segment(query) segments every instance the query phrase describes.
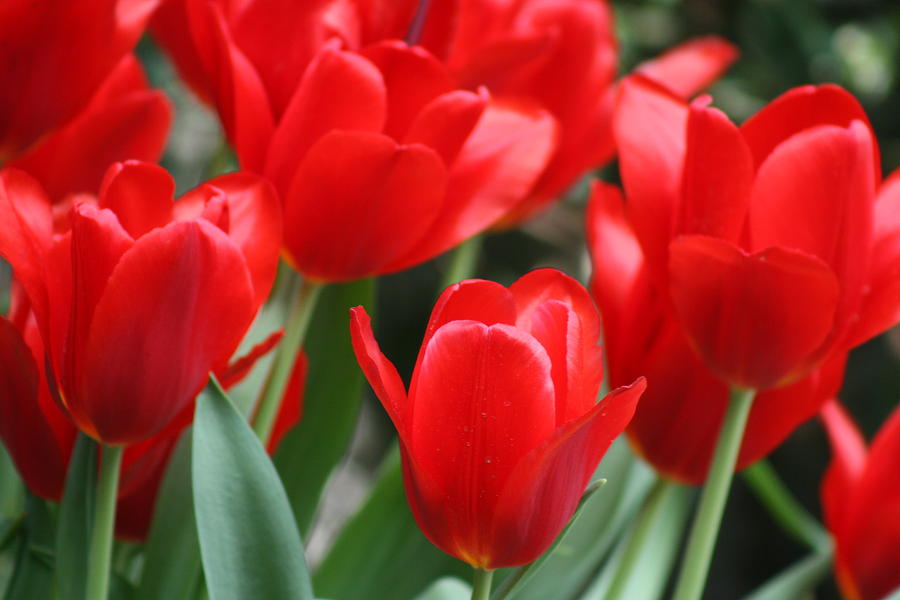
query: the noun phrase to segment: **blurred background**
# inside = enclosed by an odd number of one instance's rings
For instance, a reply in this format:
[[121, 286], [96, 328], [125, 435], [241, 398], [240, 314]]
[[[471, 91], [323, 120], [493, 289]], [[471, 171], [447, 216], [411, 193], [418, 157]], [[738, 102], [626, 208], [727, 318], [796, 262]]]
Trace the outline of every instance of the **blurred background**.
[[[900, 166], [900, 2], [867, 0], [650, 0], [613, 2], [620, 42], [621, 73], [691, 36], [718, 33], [738, 46], [742, 57], [711, 91], [715, 104], [737, 122], [742, 122], [767, 102], [793, 86], [808, 83], [835, 82], [850, 90], [864, 105], [879, 139], [885, 174]], [[476, 276], [509, 284], [525, 272], [539, 266], [556, 266], [586, 282], [590, 268], [584, 244], [583, 221], [586, 187], [582, 181], [556, 207], [521, 229], [487, 236]], [[706, 598], [738, 598], [804, 555], [807, 550], [780, 531], [738, 478], [730, 499]], [[175, 175], [181, 190], [192, 188], [212, 170], [227, 168], [232, 159], [222, 151], [221, 135], [216, 119], [183, 90], [167, 60], [145, 39], [139, 50], [155, 85], [165, 88], [175, 102], [177, 119], [164, 163]], [[425, 324], [449, 260], [445, 256], [407, 272], [383, 278], [378, 285], [377, 337], [404, 377], [409, 377]], [[322, 555], [339, 523], [355, 509], [390, 443], [393, 430], [379, 405], [367, 398], [351, 456], [330, 486], [326, 504], [331, 507], [322, 515], [309, 543], [313, 562]], [[841, 397], [869, 439], [900, 399], [900, 335], [896, 330], [859, 348], [851, 357]], [[819, 423], [804, 424], [771, 458], [771, 462], [800, 501], [816, 516], [821, 515], [817, 489], [830, 455]], [[830, 577], [817, 591], [815, 598], [839, 598]], [[616, 181], [615, 163], [597, 174], [608, 181]]]

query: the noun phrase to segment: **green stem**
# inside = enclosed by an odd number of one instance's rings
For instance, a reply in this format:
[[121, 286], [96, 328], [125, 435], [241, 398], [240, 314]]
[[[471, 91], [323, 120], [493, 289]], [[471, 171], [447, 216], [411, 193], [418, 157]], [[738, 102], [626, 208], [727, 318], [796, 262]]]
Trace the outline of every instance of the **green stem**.
[[699, 508], [693, 524], [686, 552], [677, 583], [674, 600], [699, 600], [704, 587], [735, 467], [736, 462], [754, 395], [754, 390], [732, 388], [728, 406], [720, 432], [701, 498]]
[[477, 235], [468, 239], [451, 251], [449, 264], [443, 280], [442, 290], [460, 281], [473, 277], [480, 255], [483, 242], [483, 235]]
[[292, 305], [284, 336], [279, 345], [270, 371], [266, 380], [253, 422], [253, 429], [264, 445], [270, 436], [279, 407], [293, 367], [296, 356], [301, 347], [323, 285], [304, 279], [301, 283]]
[[494, 570], [486, 570], [478, 568], [473, 568], [473, 583], [471, 600], [489, 600], [490, 596], [492, 581]]
[[108, 595], [110, 564], [116, 508], [116, 501], [123, 447], [103, 445], [102, 454], [89, 558], [87, 585], [87, 598], [94, 600], [104, 600]]
[[633, 531], [630, 536], [614, 577], [604, 597], [607, 600], [615, 600], [622, 597], [622, 593], [631, 577], [642, 550], [652, 531], [655, 523], [666, 506], [667, 491], [673, 484], [659, 477], [654, 485], [646, 500]]
[[806, 544], [815, 550], [822, 551], [830, 546], [830, 536], [822, 526], [793, 496], [768, 462], [761, 460], [745, 470], [743, 474], [745, 481], [773, 518], [785, 531], [802, 543]]

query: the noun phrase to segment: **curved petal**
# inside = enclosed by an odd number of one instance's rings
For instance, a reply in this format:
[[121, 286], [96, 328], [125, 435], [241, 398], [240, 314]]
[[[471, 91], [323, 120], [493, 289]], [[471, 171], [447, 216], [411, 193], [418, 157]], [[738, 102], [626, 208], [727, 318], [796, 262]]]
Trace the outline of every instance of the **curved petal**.
[[[757, 169], [761, 166], [774, 149], [797, 133], [823, 125], [831, 125], [846, 128], [854, 121], [860, 121], [871, 129], [868, 119], [863, 109], [854, 96], [839, 86], [832, 84], [806, 85], [793, 88], [769, 103], [742, 125], [741, 131], [751, 150]], [[871, 139], [874, 173], [876, 180], [880, 180], [880, 157], [875, 136]]]
[[688, 98], [712, 84], [738, 57], [738, 48], [718, 36], [703, 36], [686, 41], [668, 50], [660, 56], [640, 64], [635, 71], [664, 86], [678, 96]]
[[340, 50], [333, 42], [323, 47], [304, 74], [276, 128], [267, 155], [266, 173], [282, 193], [288, 192], [292, 178], [310, 147], [323, 135], [333, 130], [353, 130], [381, 132], [387, 117], [387, 93], [384, 80], [377, 67], [365, 58], [354, 53]]
[[820, 416], [827, 432], [832, 452], [832, 458], [822, 483], [821, 493], [825, 519], [828, 528], [838, 536], [842, 536], [847, 514], [852, 508], [853, 495], [865, 468], [867, 452], [865, 440], [854, 422], [836, 399], [831, 399], [822, 409]]
[[726, 241], [702, 236], [683, 236], [673, 242], [670, 249], [670, 291], [673, 303], [687, 334], [708, 366], [731, 385], [760, 389], [783, 385], [810, 368], [806, 363], [832, 330], [840, 288], [834, 274], [828, 266], [813, 256], [779, 247], [772, 247], [751, 255]]
[[422, 108], [411, 123], [403, 138], [405, 144], [420, 143], [433, 149], [440, 155], [445, 164], [452, 165], [484, 112], [489, 100], [484, 89], [476, 93], [460, 90], [456, 90], [440, 95]]
[[443, 502], [460, 516], [459, 526], [453, 528], [457, 555], [474, 564], [484, 566], [494, 550], [484, 544], [495, 506], [510, 474], [522, 458], [549, 438], [555, 426], [554, 392], [547, 353], [535, 339], [520, 330], [505, 324], [486, 325], [472, 321], [453, 321], [438, 329], [428, 344], [419, 371], [415, 395], [410, 397], [411, 412], [406, 443], [418, 466], [443, 493]]
[[600, 329], [600, 320], [594, 303], [590, 296], [580, 283], [557, 269], [544, 268], [532, 271], [519, 278], [509, 289], [515, 300], [518, 313], [516, 326], [527, 331], [531, 329], [533, 313], [548, 300], [557, 300], [570, 307], [582, 323], [586, 337], [594, 343], [599, 339]]
[[296, 358], [276, 416], [270, 436], [265, 448], [269, 454], [273, 455], [285, 435], [300, 422], [303, 410], [304, 391], [308, 369], [308, 359], [305, 352], [299, 352]]
[[66, 195], [76, 193], [96, 193], [110, 164], [130, 159], [156, 161], [162, 155], [172, 118], [172, 106], [162, 91], [149, 89], [139, 62], [133, 55], [128, 55], [120, 63], [100, 89], [85, 110], [63, 128], [42, 140], [33, 150], [9, 164], [26, 171], [38, 179], [54, 202], [62, 200]]
[[537, 559], [552, 543], [574, 514], [586, 486], [612, 441], [621, 434], [630, 421], [640, 398], [647, 384], [641, 377], [630, 386], [616, 389], [604, 398], [590, 411], [556, 431], [546, 443], [534, 450], [519, 463], [509, 478], [497, 503], [491, 530], [492, 551], [488, 568], [495, 568], [525, 564]]
[[130, 160], [123, 163], [116, 163], [110, 166], [106, 173], [99, 194], [98, 201], [99, 207], [113, 211], [119, 222], [132, 238], [137, 239], [153, 229], [164, 226], [172, 220], [175, 183], [171, 175], [163, 168], [155, 164]]
[[68, 400], [79, 403], [89, 420], [87, 432], [108, 444], [130, 444], [152, 436], [177, 416], [204, 384], [208, 372], [226, 363], [255, 315], [254, 293], [243, 255], [223, 231], [202, 220], [174, 223], [143, 236], [119, 261], [96, 308], [82, 362], [83, 373], [77, 397]]
[[353, 348], [359, 364], [375, 393], [393, 422], [402, 440], [406, 436], [408, 417], [408, 405], [406, 392], [402, 381], [393, 364], [382, 354], [372, 331], [370, 318], [363, 307], [359, 306], [351, 309], [350, 331]]
[[861, 123], [855, 120], [847, 129], [828, 125], [806, 130], [795, 135], [774, 149], [759, 169], [753, 191], [750, 219], [751, 249], [756, 250], [776, 245], [793, 248], [814, 255], [832, 267], [841, 287], [841, 293], [835, 316], [835, 335], [844, 333], [852, 316], [858, 310], [866, 280], [872, 241], [875, 180], [872, 176], [871, 132]]
[[437, 218], [443, 202], [446, 176], [444, 166], [435, 151], [417, 144], [402, 147], [384, 135], [365, 132], [331, 132], [323, 137], [311, 148], [293, 182], [285, 207], [285, 245], [296, 268], [305, 275], [325, 281], [347, 281], [395, 270], [394, 262], [421, 241]]

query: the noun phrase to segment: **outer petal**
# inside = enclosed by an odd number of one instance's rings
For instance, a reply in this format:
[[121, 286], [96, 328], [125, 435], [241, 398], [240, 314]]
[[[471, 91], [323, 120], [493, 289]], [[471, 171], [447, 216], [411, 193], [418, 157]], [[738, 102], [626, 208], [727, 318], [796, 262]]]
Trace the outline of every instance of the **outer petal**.
[[100, 189], [98, 203], [101, 208], [109, 209], [114, 212], [119, 222], [132, 238], [139, 238], [153, 229], [164, 226], [172, 220], [175, 183], [171, 175], [163, 168], [155, 164], [136, 161], [112, 164], [107, 171]]
[[254, 315], [253, 290], [242, 254], [223, 232], [202, 220], [172, 224], [143, 236], [120, 260], [96, 309], [83, 361], [84, 372], [77, 399], [90, 421], [79, 425], [105, 443], [126, 444], [145, 439], [166, 426], [187, 404], [203, 385], [208, 372], [225, 363], [242, 337]]
[[640, 64], [636, 71], [664, 86], [677, 95], [687, 98], [712, 84], [738, 58], [738, 48], [717, 36], [706, 36], [689, 40], [678, 45], [656, 58]]
[[172, 117], [172, 107], [162, 92], [149, 89], [139, 62], [133, 55], [127, 55], [119, 64], [97, 93], [87, 108], [65, 127], [45, 139], [31, 152], [12, 162], [11, 166], [23, 169], [39, 179], [50, 197], [56, 202], [71, 193], [94, 193], [100, 186], [104, 174], [111, 163], [131, 159], [155, 161], [162, 155]]
[[445, 164], [452, 165], [487, 107], [489, 99], [486, 91], [482, 89], [479, 93], [457, 90], [440, 95], [422, 108], [410, 125], [404, 137], [404, 143], [420, 143], [434, 149], [441, 157]]
[[820, 416], [828, 434], [833, 456], [823, 481], [821, 491], [825, 518], [828, 528], [839, 536], [843, 534], [846, 517], [851, 510], [854, 493], [865, 468], [867, 451], [865, 441], [860, 431], [841, 405], [833, 398], [822, 409]]
[[518, 464], [508, 480], [497, 505], [491, 529], [492, 552], [487, 567], [494, 568], [526, 564], [536, 559], [546, 550], [572, 517], [586, 486], [610, 444], [625, 428], [633, 416], [638, 400], [646, 387], [646, 381], [642, 377], [630, 386], [614, 390], [583, 416], [558, 429], [546, 443], [533, 451]]
[[387, 117], [387, 93], [382, 75], [368, 59], [351, 52], [341, 51], [332, 43], [323, 47], [305, 73], [279, 122], [267, 154], [266, 173], [283, 193], [288, 192], [292, 178], [310, 147], [323, 135], [332, 130], [355, 130], [381, 132]]
[[258, 360], [270, 352], [276, 347], [283, 337], [284, 331], [280, 329], [271, 334], [261, 342], [253, 346], [248, 352], [217, 371], [215, 375], [223, 389], [227, 390], [242, 381], [246, 377], [256, 364]]
[[[116, 509], [115, 531], [118, 538], [140, 542], [145, 540], [149, 532], [154, 512], [155, 503], [170, 456], [179, 438], [179, 435], [165, 435], [159, 439], [153, 438], [150, 448], [139, 448], [144, 455], [130, 465], [124, 466], [121, 476], [122, 482], [132, 479], [137, 480], [137, 484], [126, 489], [124, 493], [120, 492]], [[137, 447], [131, 445], [126, 452], [126, 460], [128, 451]]]
[[440, 215], [422, 241], [414, 250], [392, 265], [391, 270], [397, 270], [417, 264], [453, 247], [469, 237], [488, 228], [509, 211], [527, 194], [544, 168], [554, 148], [555, 134], [555, 122], [548, 112], [525, 105], [506, 101], [491, 101], [449, 170], [446, 200], [442, 207]]
[[806, 363], [832, 329], [839, 287], [832, 271], [817, 258], [795, 251], [774, 246], [751, 256], [726, 241], [700, 236], [683, 236], [672, 243], [670, 251], [670, 291], [675, 308], [688, 336], [711, 369], [730, 384], [759, 389], [782, 385], [808, 368]]
[[275, 452], [284, 436], [301, 420], [303, 409], [304, 390], [308, 369], [308, 359], [305, 352], [300, 352], [295, 360], [289, 380], [284, 392], [269, 439], [266, 445], [267, 452], [271, 455]]
[[[871, 127], [862, 107], [852, 94], [834, 84], [824, 84], [819, 86], [807, 85], [793, 88], [765, 106], [762, 110], [749, 119], [742, 125], [741, 129], [754, 157], [755, 163], [758, 169], [776, 147], [797, 133], [823, 125], [833, 125], [846, 128], [854, 121], [859, 121]], [[874, 172], [876, 179], [880, 179], [880, 159], [876, 140], [873, 135], [871, 140]]]
[[408, 409], [406, 392], [402, 381], [392, 363], [382, 354], [372, 331], [370, 318], [362, 306], [350, 309], [351, 318], [350, 327], [352, 344], [358, 361], [366, 377], [394, 424], [401, 438], [405, 437]]
[[516, 328], [501, 323], [490, 326], [472, 321], [453, 321], [440, 328], [430, 340], [419, 370], [415, 395], [410, 397], [411, 414], [406, 441], [407, 449], [415, 458], [417, 465], [443, 493], [443, 504], [458, 521], [449, 528], [454, 537], [454, 548], [443, 548], [473, 565], [487, 566], [494, 551], [485, 535], [490, 525], [495, 505], [510, 473], [524, 456], [549, 438], [555, 426], [554, 392], [547, 353], [534, 338]]
[[243, 252], [251, 275], [258, 305], [262, 305], [268, 297], [277, 271], [278, 258], [281, 247], [283, 225], [280, 200], [274, 188], [265, 179], [247, 172], [240, 172], [220, 176], [185, 194], [175, 204], [175, 215], [179, 220], [197, 218], [203, 215], [206, 193], [212, 190], [223, 195], [228, 207], [229, 225], [227, 233]]
[[772, 151], [759, 169], [754, 187], [750, 220], [750, 240], [754, 250], [776, 245], [793, 248], [812, 254], [831, 266], [841, 286], [841, 293], [835, 316], [835, 336], [845, 333], [851, 317], [858, 310], [868, 270], [873, 223], [874, 187], [870, 131], [857, 120], [846, 129], [832, 126], [820, 126], [795, 135]]
[[881, 333], [900, 321], [900, 170], [897, 170], [884, 182], [878, 194], [875, 206], [874, 225], [874, 236], [869, 271], [860, 307], [845, 346], [852, 348]]
[[387, 136], [364, 132], [333, 132], [324, 136], [311, 148], [294, 180], [285, 208], [285, 245], [296, 267], [307, 276], [328, 281], [346, 281], [394, 270], [397, 258], [406, 254], [425, 236], [437, 217], [444, 201], [445, 171], [441, 160], [432, 150], [419, 145], [399, 146]]

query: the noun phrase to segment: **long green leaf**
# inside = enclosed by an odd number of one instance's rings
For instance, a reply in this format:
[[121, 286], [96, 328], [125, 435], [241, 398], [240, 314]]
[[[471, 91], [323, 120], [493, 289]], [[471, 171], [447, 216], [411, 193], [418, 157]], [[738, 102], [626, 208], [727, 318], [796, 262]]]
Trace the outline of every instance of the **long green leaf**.
[[97, 464], [97, 443], [85, 434], [79, 433], [68, 469], [64, 494], [59, 513], [59, 520], [56, 537], [55, 581], [60, 600], [83, 600], [86, 595], [88, 556], [84, 549], [89, 547], [93, 521], [96, 486]]
[[15, 466], [4, 446], [0, 442], [0, 515], [9, 517], [13, 517], [21, 513], [23, 506], [23, 492], [24, 488]]
[[33, 600], [50, 598], [52, 593], [54, 530], [54, 523], [45, 501], [26, 491], [25, 505], [26, 511], [26, 535], [20, 546], [13, 577], [5, 594], [5, 600]]
[[831, 566], [832, 556], [830, 551], [813, 553], [793, 565], [747, 596], [743, 600], [793, 600], [801, 597], [820, 582], [828, 573]]
[[211, 382], [197, 400], [192, 443], [192, 476], [195, 512], [207, 589], [212, 600], [244, 600], [254, 598], [270, 600], [313, 600], [301, 539], [286, 494], [276, 471], [255, 434], [215, 381]]
[[320, 595], [338, 600], [405, 600], [413, 598], [437, 578], [447, 575], [456, 575], [462, 578], [469, 577], [469, 566], [437, 550], [420, 532], [410, 512], [405, 499], [399, 456], [399, 451], [395, 448], [384, 461], [378, 480], [366, 502], [345, 527], [316, 573], [314, 578], [315, 588]]
[[156, 600], [162, 598], [169, 600], [191, 600], [201, 576], [200, 552], [191, 493], [191, 430], [187, 429], [182, 436], [171, 457], [157, 498], [153, 520], [145, 549], [145, 559], [139, 587], [135, 595], [135, 600]]
[[349, 333], [349, 308], [364, 304], [371, 312], [374, 302], [374, 280], [370, 279], [340, 285], [330, 285], [322, 291], [307, 334], [306, 345], [309, 361], [309, 376], [306, 384], [302, 421], [283, 440], [273, 460], [285, 486], [302, 535], [306, 535], [312, 522], [322, 491], [332, 471], [344, 455], [356, 423], [362, 391], [363, 376], [354, 356]]

